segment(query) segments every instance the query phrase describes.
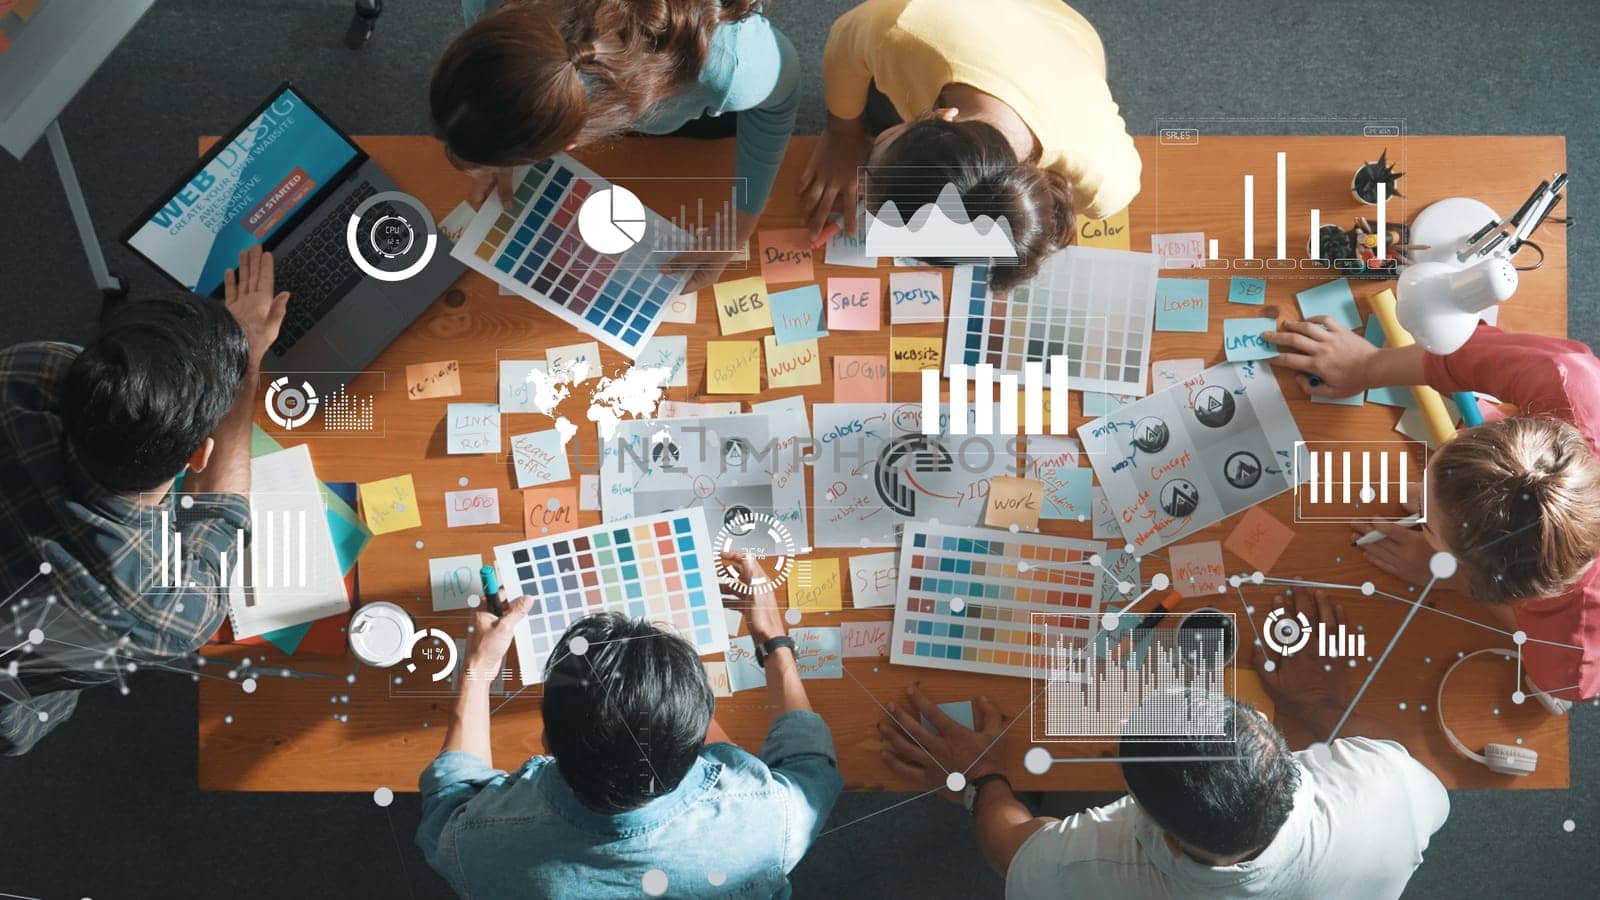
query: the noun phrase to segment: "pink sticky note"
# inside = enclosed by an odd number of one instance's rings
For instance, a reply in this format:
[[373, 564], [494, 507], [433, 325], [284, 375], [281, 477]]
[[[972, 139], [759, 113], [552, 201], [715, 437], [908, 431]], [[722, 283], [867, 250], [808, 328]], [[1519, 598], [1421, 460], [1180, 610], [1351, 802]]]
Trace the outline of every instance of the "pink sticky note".
[[1226, 549], [1264, 573], [1270, 570], [1295, 536], [1294, 531], [1269, 513], [1257, 506], [1247, 511], [1224, 543]]
[[874, 331], [880, 328], [881, 281], [877, 278], [829, 278], [827, 284], [825, 303], [827, 314], [827, 326], [830, 331]]
[[848, 622], [842, 623], [843, 658], [876, 657], [888, 657], [888, 639], [893, 623], [889, 621], [870, 621], [868, 622]]
[[1173, 586], [1183, 597], [1216, 596], [1227, 581], [1222, 556], [1222, 547], [1218, 540], [1168, 547]]
[[887, 401], [889, 370], [888, 358], [884, 356], [834, 356], [833, 361], [834, 403], [881, 403]]

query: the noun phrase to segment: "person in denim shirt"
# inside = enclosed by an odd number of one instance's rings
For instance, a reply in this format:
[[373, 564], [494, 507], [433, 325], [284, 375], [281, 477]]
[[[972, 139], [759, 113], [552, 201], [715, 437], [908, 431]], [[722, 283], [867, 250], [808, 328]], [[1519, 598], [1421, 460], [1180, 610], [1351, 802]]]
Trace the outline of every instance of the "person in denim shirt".
[[[731, 744], [712, 720], [714, 698], [694, 647], [649, 623], [610, 613], [593, 615], [570, 626], [547, 663], [542, 710], [545, 755], [532, 757], [510, 774], [491, 764], [489, 687], [533, 598], [521, 597], [499, 618], [479, 612], [456, 707], [441, 753], [421, 775], [422, 819], [416, 841], [433, 867], [465, 898], [584, 897], [628, 895], [787, 897], [788, 875], [816, 839], [842, 787], [830, 730], [810, 708], [791, 647], [772, 645], [765, 662], [771, 723], [759, 757]], [[784, 635], [784, 623], [770, 592], [758, 594], [748, 619], [753, 639], [761, 645]]]

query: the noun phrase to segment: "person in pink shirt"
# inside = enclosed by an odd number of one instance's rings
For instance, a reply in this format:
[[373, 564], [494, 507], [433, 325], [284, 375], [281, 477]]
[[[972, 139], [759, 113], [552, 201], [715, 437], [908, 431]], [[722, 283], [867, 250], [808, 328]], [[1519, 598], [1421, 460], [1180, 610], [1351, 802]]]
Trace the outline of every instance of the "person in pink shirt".
[[1391, 574], [1419, 585], [1429, 580], [1428, 560], [1440, 549], [1454, 554], [1460, 563], [1456, 577], [1437, 586], [1467, 591], [1473, 599], [1488, 606], [1507, 630], [1525, 632], [1521, 663], [1530, 686], [1559, 700], [1587, 699], [1600, 695], [1600, 567], [1593, 564], [1600, 551], [1600, 358], [1581, 342], [1530, 334], [1513, 334], [1482, 324], [1462, 348], [1444, 357], [1416, 347], [1378, 349], [1353, 332], [1322, 316], [1306, 322], [1289, 322], [1267, 334], [1307, 394], [1332, 398], [1351, 396], [1373, 387], [1425, 384], [1446, 395], [1464, 391], [1484, 392], [1516, 406], [1519, 414], [1464, 431], [1435, 452], [1429, 465], [1428, 522], [1421, 531], [1373, 522], [1389, 539], [1363, 547], [1369, 560]]

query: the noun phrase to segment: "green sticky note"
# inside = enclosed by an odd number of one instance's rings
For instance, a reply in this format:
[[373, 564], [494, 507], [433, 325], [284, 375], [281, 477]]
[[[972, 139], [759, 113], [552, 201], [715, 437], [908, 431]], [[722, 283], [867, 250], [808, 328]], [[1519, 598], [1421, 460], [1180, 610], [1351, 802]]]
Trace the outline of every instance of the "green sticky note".
[[1353, 330], [1362, 325], [1348, 279], [1341, 278], [1300, 292], [1296, 295], [1304, 320], [1325, 314], [1333, 321]]
[[1266, 283], [1265, 279], [1249, 277], [1233, 276], [1230, 281], [1228, 301], [1234, 303], [1254, 305], [1264, 305]]
[[1275, 329], [1276, 321], [1268, 318], [1229, 318], [1224, 320], [1224, 346], [1227, 359], [1235, 362], [1240, 361], [1269, 359], [1279, 355], [1276, 347], [1263, 337], [1263, 333]]
[[1209, 299], [1209, 279], [1198, 279], [1157, 278], [1155, 327], [1157, 331], [1202, 333], [1208, 331]]

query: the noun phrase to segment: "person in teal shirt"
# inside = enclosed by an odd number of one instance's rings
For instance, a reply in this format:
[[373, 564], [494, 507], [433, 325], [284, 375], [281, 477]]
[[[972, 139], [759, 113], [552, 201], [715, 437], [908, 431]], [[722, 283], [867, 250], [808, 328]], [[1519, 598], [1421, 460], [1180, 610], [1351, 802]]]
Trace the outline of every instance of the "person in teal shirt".
[[[629, 131], [668, 135], [697, 120], [736, 115], [736, 177], [743, 180], [735, 219], [740, 246], [753, 234], [793, 131], [800, 96], [798, 62], [792, 43], [759, 12], [759, 0], [671, 0], [649, 4], [607, 0], [461, 0], [468, 28], [453, 39], [436, 65], [430, 88], [431, 121], [452, 163], [475, 177], [474, 204], [496, 190], [504, 201], [511, 199], [510, 169]], [[698, 253], [686, 290], [696, 290], [714, 283], [733, 254]]]

